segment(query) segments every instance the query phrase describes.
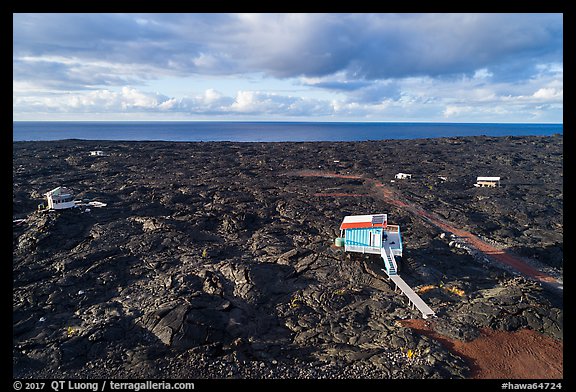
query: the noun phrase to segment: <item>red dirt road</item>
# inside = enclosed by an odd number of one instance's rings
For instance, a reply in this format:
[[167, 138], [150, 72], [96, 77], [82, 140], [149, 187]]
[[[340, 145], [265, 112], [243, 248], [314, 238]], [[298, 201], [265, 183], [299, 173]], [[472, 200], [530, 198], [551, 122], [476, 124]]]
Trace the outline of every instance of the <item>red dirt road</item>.
[[[376, 180], [359, 175], [348, 174], [346, 175], [321, 171], [301, 171], [289, 174], [304, 177], [318, 177], [352, 179], [359, 179], [376, 188], [378, 195], [386, 202], [408, 211], [421, 217], [432, 224], [445, 231], [452, 233], [465, 241], [472, 247], [485, 254], [492, 259], [509, 266], [528, 277], [530, 277], [548, 285], [558, 288], [559, 282], [553, 277], [535, 268], [528, 264], [520, 258], [510, 254], [504, 250], [496, 247], [484, 241], [470, 232], [461, 229], [446, 221], [430, 211], [426, 211], [415, 205], [401, 200], [399, 195], [393, 190], [386, 187], [383, 183]], [[316, 195], [340, 197], [353, 196], [363, 196], [365, 195], [349, 194], [316, 194]]]
[[319, 197], [367, 197], [371, 195], [365, 194], [343, 193], [315, 193], [314, 196]]
[[444, 347], [465, 360], [471, 368], [470, 378], [475, 379], [563, 379], [563, 342], [557, 340], [534, 331], [526, 329], [511, 332], [483, 329], [480, 337], [468, 342], [446, 338], [433, 331], [425, 320], [419, 319], [403, 320], [403, 325], [411, 328], [415, 331], [439, 341]]

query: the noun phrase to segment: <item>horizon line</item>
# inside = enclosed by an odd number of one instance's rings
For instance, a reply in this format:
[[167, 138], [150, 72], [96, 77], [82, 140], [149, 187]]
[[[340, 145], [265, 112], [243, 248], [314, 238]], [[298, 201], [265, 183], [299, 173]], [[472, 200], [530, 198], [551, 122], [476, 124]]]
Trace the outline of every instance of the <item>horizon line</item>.
[[376, 120], [366, 121], [362, 121], [358, 120], [354, 121], [342, 121], [338, 120], [326, 121], [317, 121], [313, 120], [307, 121], [275, 120], [125, 120], [118, 119], [114, 120], [13, 120], [13, 123], [20, 122], [70, 122], [79, 123], [84, 122], [88, 123], [101, 122], [116, 123], [127, 122], [139, 123], [186, 122], [219, 122], [242, 123], [404, 123], [408, 124], [412, 123], [433, 124], [538, 124], [563, 125], [563, 122], [489, 122], [478, 122], [468, 121], [456, 122], [434, 121], [424, 121], [420, 120], [404, 121], [388, 121], [384, 120], [380, 121]]

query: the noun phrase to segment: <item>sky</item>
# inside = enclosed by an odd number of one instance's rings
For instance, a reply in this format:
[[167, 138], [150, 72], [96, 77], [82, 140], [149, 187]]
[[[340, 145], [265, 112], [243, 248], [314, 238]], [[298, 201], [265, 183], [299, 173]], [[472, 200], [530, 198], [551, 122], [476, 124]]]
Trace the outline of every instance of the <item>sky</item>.
[[13, 119], [25, 121], [79, 120], [102, 121], [338, 121], [563, 123], [563, 14], [475, 14], [361, 14], [223, 14], [128, 14], [14, 13], [13, 18]]

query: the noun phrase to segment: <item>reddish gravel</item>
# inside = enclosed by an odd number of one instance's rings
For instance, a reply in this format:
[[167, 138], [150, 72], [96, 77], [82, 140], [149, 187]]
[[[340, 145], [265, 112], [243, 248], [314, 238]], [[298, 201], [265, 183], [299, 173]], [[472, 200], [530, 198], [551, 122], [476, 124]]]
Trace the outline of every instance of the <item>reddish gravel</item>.
[[466, 360], [472, 371], [470, 378], [477, 379], [563, 379], [563, 343], [532, 330], [524, 329], [512, 332], [483, 329], [481, 335], [472, 341], [466, 342], [445, 337], [432, 330], [429, 323], [421, 319], [403, 320], [404, 325], [423, 335], [428, 336], [438, 341], [450, 351]]
[[315, 193], [314, 196], [319, 197], [366, 197], [370, 195], [364, 194], [344, 193]]

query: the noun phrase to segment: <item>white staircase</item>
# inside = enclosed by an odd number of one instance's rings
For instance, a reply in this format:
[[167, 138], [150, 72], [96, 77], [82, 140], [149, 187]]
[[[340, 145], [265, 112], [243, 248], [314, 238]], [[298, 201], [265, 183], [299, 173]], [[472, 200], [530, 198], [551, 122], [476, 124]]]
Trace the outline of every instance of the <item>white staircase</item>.
[[381, 255], [384, 261], [386, 268], [386, 272], [389, 276], [396, 275], [397, 275], [397, 265], [393, 254], [390, 248], [386, 247], [382, 247], [384, 248], [381, 248]]

